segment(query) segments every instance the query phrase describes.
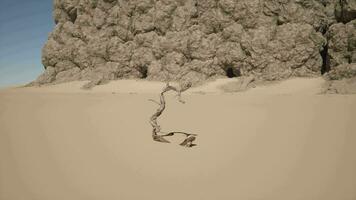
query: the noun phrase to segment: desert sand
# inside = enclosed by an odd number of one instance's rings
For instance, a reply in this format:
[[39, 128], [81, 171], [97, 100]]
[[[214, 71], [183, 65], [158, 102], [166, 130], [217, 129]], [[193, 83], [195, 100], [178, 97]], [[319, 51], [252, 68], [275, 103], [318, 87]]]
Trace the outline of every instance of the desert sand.
[[171, 144], [153, 142], [151, 136], [152, 128], [149, 119], [158, 106], [147, 99], [158, 99], [158, 94], [165, 83], [128, 80], [116, 81], [87, 90], [80, 89], [84, 82], [74, 82], [50, 86], [0, 89], [0, 200], [97, 200], [174, 199], [234, 200], [238, 199], [253, 200], [356, 200], [356, 95], [328, 95], [320, 94], [324, 80], [320, 78], [306, 79], [291, 79], [291, 80], [269, 85], [256, 87], [244, 92], [228, 93], [221, 90], [221, 85], [233, 82], [235, 79], [224, 79], [191, 89], [181, 95], [187, 104], [179, 103], [172, 92], [166, 98], [167, 108], [158, 120], [164, 131], [182, 131], [198, 134], [195, 147], [187, 148], [178, 145], [182, 140], [181, 136], [169, 138]]

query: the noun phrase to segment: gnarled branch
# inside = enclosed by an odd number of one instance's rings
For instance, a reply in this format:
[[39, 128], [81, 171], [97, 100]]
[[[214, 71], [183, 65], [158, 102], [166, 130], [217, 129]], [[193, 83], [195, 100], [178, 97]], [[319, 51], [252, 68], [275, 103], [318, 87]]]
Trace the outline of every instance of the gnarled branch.
[[196, 146], [192, 143], [196, 138], [197, 135], [183, 132], [177, 131], [170, 132], [162, 135], [159, 135], [159, 133], [162, 133], [159, 125], [157, 121], [158, 118], [162, 113], [165, 109], [166, 104], [164, 94], [169, 91], [173, 91], [177, 92], [178, 101], [182, 103], [186, 103], [182, 100], [181, 95], [181, 93], [185, 91], [191, 87], [190, 83], [183, 85], [179, 88], [172, 86], [167, 83], [160, 94], [160, 102], [150, 99], [149, 100], [159, 105], [159, 107], [156, 111], [151, 117], [150, 120], [150, 124], [151, 124], [153, 128], [152, 133], [153, 140], [158, 142], [171, 143], [166, 139], [163, 137], [172, 136], [176, 134], [182, 134], [186, 136], [186, 138], [180, 145], [188, 147]]

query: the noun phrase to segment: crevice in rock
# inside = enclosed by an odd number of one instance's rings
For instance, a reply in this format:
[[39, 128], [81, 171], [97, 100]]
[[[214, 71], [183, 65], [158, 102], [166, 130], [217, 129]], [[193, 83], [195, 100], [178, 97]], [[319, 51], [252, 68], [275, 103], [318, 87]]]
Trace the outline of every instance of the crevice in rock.
[[352, 58], [350, 54], [347, 58], [349, 64], [353, 63], [352, 62]]
[[327, 43], [324, 47], [323, 45], [323, 49], [324, 50], [320, 51], [320, 54], [322, 58], [323, 63], [322, 64], [321, 70], [321, 74], [323, 74], [329, 71], [330, 69], [330, 59], [328, 53], [328, 45]]
[[75, 23], [75, 22], [77, 18], [77, 8], [75, 8], [71, 9], [68, 13], [68, 17], [69, 16], [71, 22], [74, 23]]
[[345, 24], [355, 19], [356, 19], [356, 11], [352, 10], [348, 10], [347, 7], [349, 3], [348, 1], [344, 0], [339, 0], [337, 7], [335, 9], [335, 17], [337, 22], [340, 22]]
[[288, 22], [287, 21], [284, 17], [279, 15], [278, 13], [276, 16], [276, 25], [279, 26], [280, 26], [284, 24]]
[[241, 73], [239, 69], [234, 68], [230, 66], [229, 66], [225, 69], [226, 75], [228, 78], [232, 78], [236, 77], [241, 76]]
[[284, 22], [279, 19], [278, 18], [276, 23], [278, 27], [279, 26], [280, 26], [284, 24]]
[[340, 9], [338, 14], [336, 10], [335, 13], [336, 11], [336, 15], [335, 16], [337, 21], [340, 22], [345, 23], [344, 8], [344, 0], [339, 0], [339, 3]]
[[114, 3], [115, 2], [116, 4], [117, 0], [104, 0], [104, 2], [109, 3]]
[[140, 78], [142, 79], [146, 79], [148, 75], [148, 67], [146, 66], [142, 66], [142, 68], [141, 66], [139, 70], [141, 74], [141, 77]]
[[321, 23], [319, 27], [315, 28], [316, 31], [322, 33], [322, 34], [324, 37], [327, 32], [329, 28], [329, 25], [325, 22], [323, 23]]

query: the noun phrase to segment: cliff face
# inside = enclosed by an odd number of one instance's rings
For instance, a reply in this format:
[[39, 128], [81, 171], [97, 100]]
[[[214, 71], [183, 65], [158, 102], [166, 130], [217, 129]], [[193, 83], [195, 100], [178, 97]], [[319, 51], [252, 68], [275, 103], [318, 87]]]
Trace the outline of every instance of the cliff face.
[[337, 68], [337, 65], [356, 63], [356, 28], [356, 0], [129, 0], [54, 0], [54, 18], [56, 25], [43, 49], [42, 60], [46, 70], [35, 82], [40, 84], [78, 80], [91, 80], [95, 85], [108, 80], [123, 78], [144, 78], [163, 81], [172, 80], [197, 82], [220, 76], [227, 76], [231, 77], [252, 74], [256, 77], [267, 80], [283, 79], [292, 76], [314, 76]]

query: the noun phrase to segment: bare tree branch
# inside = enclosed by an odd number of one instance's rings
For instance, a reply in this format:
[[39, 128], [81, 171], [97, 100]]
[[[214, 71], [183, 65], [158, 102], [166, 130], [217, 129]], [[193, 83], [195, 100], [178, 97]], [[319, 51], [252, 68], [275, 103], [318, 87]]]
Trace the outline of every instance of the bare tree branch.
[[149, 101], [153, 102], [159, 105], [161, 104], [157, 101], [152, 99], [149, 99]]
[[180, 145], [187, 147], [191, 147], [196, 145], [192, 143], [196, 138], [197, 134], [193, 134], [177, 131], [170, 132], [162, 135], [159, 135], [159, 133], [163, 133], [157, 121], [158, 118], [162, 113], [165, 109], [166, 104], [164, 94], [169, 91], [173, 91], [177, 92], [178, 101], [182, 103], [186, 103], [183, 101], [181, 97], [181, 93], [185, 91], [191, 87], [191, 84], [189, 83], [180, 86], [180, 88], [175, 88], [177, 87], [172, 86], [167, 83], [160, 94], [160, 102], [150, 99], [149, 100], [159, 105], [159, 107], [156, 111], [151, 117], [150, 120], [150, 124], [151, 124], [153, 128], [152, 133], [153, 140], [158, 142], [171, 143], [166, 139], [163, 137], [172, 136], [176, 134], [182, 134], [186, 136], [186, 138]]

